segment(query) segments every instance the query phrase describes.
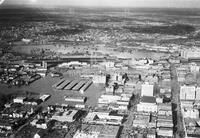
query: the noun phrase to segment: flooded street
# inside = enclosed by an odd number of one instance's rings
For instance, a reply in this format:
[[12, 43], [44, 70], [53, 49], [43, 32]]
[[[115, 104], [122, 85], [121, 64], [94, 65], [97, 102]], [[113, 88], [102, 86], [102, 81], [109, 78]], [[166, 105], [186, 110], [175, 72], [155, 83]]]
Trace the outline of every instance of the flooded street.
[[[68, 103], [64, 100], [64, 96], [86, 96], [87, 98], [86, 105], [94, 106], [97, 104], [97, 100], [98, 98], [104, 90], [104, 86], [103, 85], [93, 84], [88, 88], [84, 94], [81, 94], [81, 93], [77, 91], [63, 90], [54, 90], [54, 88], [52, 88], [52, 85], [59, 81], [59, 78], [52, 78], [49, 74], [47, 77], [43, 78], [40, 79], [35, 82], [34, 82], [28, 86], [23, 86], [19, 88], [15, 86], [13, 86], [10, 88], [7, 87], [9, 86], [2, 84], [0, 84], [1, 91], [0, 92], [2, 94], [14, 94], [14, 93], [18, 94], [26, 92], [26, 91], [33, 92], [41, 94], [50, 94], [51, 96], [51, 98], [43, 104], [45, 105], [62, 104], [64, 103], [69, 104], [78, 104], [76, 103]], [[65, 78], [68, 79], [73, 79], [71, 78]]]

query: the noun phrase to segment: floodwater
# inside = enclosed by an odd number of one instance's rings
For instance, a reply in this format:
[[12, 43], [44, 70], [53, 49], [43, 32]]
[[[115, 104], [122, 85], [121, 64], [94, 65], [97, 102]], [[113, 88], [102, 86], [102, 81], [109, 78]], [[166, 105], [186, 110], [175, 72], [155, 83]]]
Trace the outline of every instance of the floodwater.
[[[104, 90], [104, 86], [101, 84], [93, 84], [88, 88], [84, 94], [79, 93], [81, 92], [76, 92], [68, 90], [55, 90], [55, 88], [52, 88], [52, 85], [56, 83], [61, 78], [52, 78], [49, 74], [47, 77], [39, 79], [28, 86], [23, 86], [19, 88], [15, 86], [8, 88], [7, 85], [1, 84], [0, 85], [0, 89], [1, 89], [0, 93], [3, 94], [10, 94], [15, 93], [19, 94], [25, 92], [25, 91], [34, 92], [41, 94], [50, 94], [51, 96], [51, 98], [44, 103], [43, 104], [43, 105], [56, 104], [69, 104], [64, 100], [64, 96], [86, 96], [87, 98], [86, 105], [95, 106], [97, 105], [97, 100], [98, 98]], [[73, 78], [65, 78], [70, 80]]]
[[[92, 84], [86, 91], [83, 95], [78, 92], [67, 90], [60, 91], [53, 88], [52, 89], [52, 85], [56, 83], [61, 78], [52, 78], [49, 74], [47, 77], [43, 78], [40, 79], [35, 82], [34, 82], [28, 86], [23, 86], [19, 88], [15, 86], [8, 88], [8, 86], [3, 84], [0, 84], [0, 94], [9, 94], [16, 93], [18, 94], [23, 93], [27, 91], [34, 92], [41, 94], [50, 94], [51, 96], [51, 98], [42, 105], [47, 104], [45, 105], [52, 104], [69, 104], [64, 100], [64, 96], [72, 96], [70, 95], [79, 96], [86, 96], [87, 98], [86, 105], [94, 106], [97, 105], [98, 98], [105, 90], [104, 85], [102, 84]], [[128, 55], [129, 56], [130, 56], [133, 58], [147, 58], [158, 59], [161, 57], [168, 55], [169, 54], [164, 53], [160, 53], [144, 51], [135, 51], [135, 52]], [[66, 79], [68, 79], [70, 80], [74, 78], [70, 77], [66, 77]], [[116, 54], [118, 53], [114, 53], [112, 54]], [[126, 55], [127, 57], [127, 54], [123, 54]], [[88, 60], [90, 59], [85, 59]]]

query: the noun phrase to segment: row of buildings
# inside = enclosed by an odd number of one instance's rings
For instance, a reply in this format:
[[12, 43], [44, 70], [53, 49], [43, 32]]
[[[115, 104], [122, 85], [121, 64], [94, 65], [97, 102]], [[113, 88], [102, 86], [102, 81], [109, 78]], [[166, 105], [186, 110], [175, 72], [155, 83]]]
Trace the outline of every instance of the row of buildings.
[[41, 77], [45, 77], [47, 73], [47, 64], [46, 62], [42, 62], [42, 64], [31, 64], [22, 62], [22, 63], [10, 65], [4, 65], [0, 67], [1, 72], [0, 77], [0, 82], [15, 86], [20, 86], [25, 84], [28, 85], [33, 82], [41, 78]]
[[37, 112], [39, 108], [38, 107], [41, 103], [49, 99], [50, 97], [50, 95], [41, 95], [34, 98], [28, 97], [17, 97], [8, 103], [5, 104], [5, 108], [1, 111], [0, 122], [0, 134], [3, 136], [7, 136], [5, 137], [12, 135], [20, 126], [24, 125], [29, 118]]

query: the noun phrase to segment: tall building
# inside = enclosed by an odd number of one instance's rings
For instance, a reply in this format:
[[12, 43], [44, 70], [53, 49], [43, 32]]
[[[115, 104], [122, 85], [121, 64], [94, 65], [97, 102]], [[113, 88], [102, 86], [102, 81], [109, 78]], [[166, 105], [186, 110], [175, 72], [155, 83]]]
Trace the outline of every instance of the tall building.
[[183, 100], [195, 100], [196, 96], [196, 90], [195, 86], [181, 86], [180, 91], [180, 99]]
[[104, 75], [94, 75], [92, 80], [94, 84], [95, 83], [99, 83], [104, 84], [106, 83], [106, 76]]
[[42, 62], [42, 67], [45, 69], [47, 69], [47, 62], [43, 61]]
[[141, 96], [153, 96], [154, 90], [154, 85], [144, 84], [142, 86], [141, 92]]
[[196, 100], [200, 100], [200, 87], [197, 87], [196, 90]]
[[185, 58], [186, 59], [200, 59], [200, 50], [198, 49], [196, 50], [182, 50], [181, 53], [181, 57]]
[[190, 66], [190, 72], [194, 73], [198, 73], [200, 71], [200, 67], [195, 63], [191, 63]]

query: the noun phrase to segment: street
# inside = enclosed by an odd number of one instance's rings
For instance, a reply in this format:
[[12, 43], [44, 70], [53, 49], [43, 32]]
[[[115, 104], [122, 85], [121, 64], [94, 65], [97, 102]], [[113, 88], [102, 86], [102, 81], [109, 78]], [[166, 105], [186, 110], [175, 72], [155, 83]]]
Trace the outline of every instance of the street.
[[180, 89], [177, 77], [177, 74], [175, 66], [172, 63], [171, 66], [171, 84], [172, 100], [172, 110], [173, 114], [174, 128], [174, 134], [175, 138], [184, 138], [186, 137], [186, 133], [184, 129], [184, 125], [183, 116], [181, 112], [180, 95]]

